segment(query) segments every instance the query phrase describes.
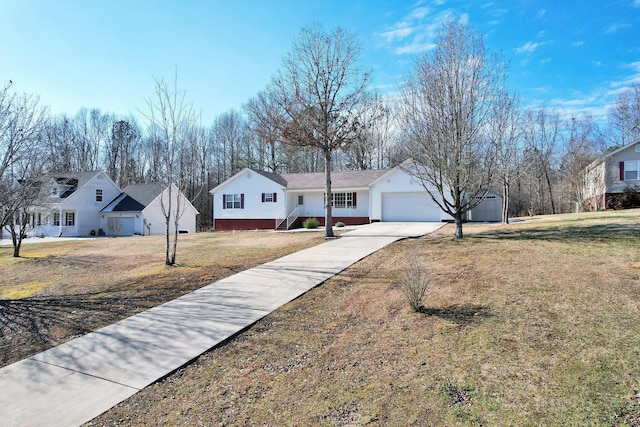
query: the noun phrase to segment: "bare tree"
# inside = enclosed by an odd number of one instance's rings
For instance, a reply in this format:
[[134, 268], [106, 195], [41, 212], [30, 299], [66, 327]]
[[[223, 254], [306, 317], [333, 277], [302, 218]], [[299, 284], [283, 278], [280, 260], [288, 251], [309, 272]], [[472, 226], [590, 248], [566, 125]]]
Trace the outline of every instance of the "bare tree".
[[417, 59], [414, 71], [406, 80], [401, 92], [403, 126], [414, 162], [407, 170], [419, 180], [442, 210], [455, 218], [455, 238], [463, 238], [462, 225], [464, 213], [476, 206], [486, 195], [493, 181], [496, 164], [496, 146], [484, 132], [500, 111], [494, 105], [504, 97], [507, 66], [498, 56], [488, 54], [481, 37], [473, 32], [471, 28], [462, 23], [451, 21], [444, 25], [438, 33], [433, 51]]
[[274, 172], [279, 171], [280, 163], [278, 156], [278, 152], [282, 137], [280, 130], [284, 119], [284, 113], [281, 109], [277, 100], [277, 95], [272, 87], [269, 88], [260, 92], [245, 104], [244, 109], [248, 115], [251, 128], [259, 140], [260, 147], [266, 147], [266, 152], [261, 151], [260, 160], [260, 164], [266, 167], [269, 171]]
[[221, 179], [224, 180], [238, 172], [241, 168], [247, 166], [249, 162], [245, 150], [244, 154], [242, 148], [245, 142], [247, 129], [245, 121], [237, 111], [228, 111], [218, 116], [215, 121], [213, 127], [213, 134], [215, 150], [219, 165], [218, 168], [222, 173]]
[[108, 173], [113, 181], [123, 188], [136, 179], [136, 157], [134, 154], [137, 150], [141, 136], [140, 131], [134, 119], [127, 120], [117, 120], [113, 122], [110, 137], [106, 147], [105, 159]]
[[556, 164], [557, 156], [557, 152], [563, 132], [562, 126], [562, 122], [558, 113], [549, 111], [543, 107], [537, 110], [531, 110], [526, 113], [524, 132], [524, 136], [532, 163], [532, 170], [537, 180], [537, 185], [538, 207], [539, 213], [546, 213], [545, 193], [549, 195], [550, 213], [556, 214], [556, 206], [553, 188], [553, 174], [557, 169]]
[[617, 145], [622, 146], [626, 145], [640, 138], [640, 83], [633, 83], [630, 88], [620, 94], [609, 111], [609, 122], [614, 131]]
[[318, 23], [302, 28], [298, 37], [294, 40], [292, 50], [283, 60], [282, 70], [273, 78], [273, 85], [278, 94], [280, 105], [286, 120], [281, 129], [284, 142], [291, 145], [313, 147], [321, 151], [324, 157], [325, 181], [325, 237], [333, 237], [331, 177], [332, 157], [334, 151], [357, 140], [362, 129], [359, 113], [369, 76], [358, 67], [361, 45], [356, 36], [338, 28], [326, 33]]
[[502, 190], [502, 206], [501, 213], [502, 223], [509, 224], [510, 196], [510, 188], [512, 181], [516, 179], [522, 174], [526, 173], [527, 169], [521, 167], [524, 150], [522, 142], [522, 113], [519, 107], [517, 97], [505, 95], [496, 104], [497, 111], [495, 120], [489, 122], [489, 132], [496, 145], [496, 178]]
[[393, 118], [392, 110], [384, 101], [380, 95], [375, 94], [366, 97], [361, 108], [362, 131], [358, 136], [357, 140], [343, 148], [346, 160], [346, 168], [360, 170], [385, 168], [388, 164], [386, 156], [390, 137], [391, 129], [390, 125]]
[[13, 256], [19, 258], [22, 240], [26, 237], [30, 218], [29, 211], [41, 195], [41, 177], [44, 158], [41, 154], [40, 149], [41, 134], [46, 115], [46, 109], [41, 107], [37, 97], [28, 95], [17, 95], [9, 92], [9, 84], [0, 90], [0, 230], [4, 227], [11, 233], [14, 250]]
[[588, 166], [602, 154], [601, 149], [604, 148], [603, 137], [598, 127], [593, 118], [589, 116], [579, 118], [571, 118], [569, 141], [565, 144], [561, 167], [564, 177], [567, 182], [570, 196], [566, 198], [576, 204], [580, 210], [588, 210], [585, 183], [585, 171]]
[[[184, 212], [186, 202], [181, 195], [188, 182], [185, 178], [193, 172], [186, 169], [196, 167], [193, 162], [185, 161], [183, 154], [189, 144], [188, 137], [193, 126], [197, 123], [198, 119], [196, 112], [191, 104], [185, 100], [185, 92], [178, 89], [177, 70], [171, 87], [163, 80], [155, 78], [155, 96], [147, 100], [148, 112], [142, 112], [149, 122], [149, 133], [152, 144], [156, 147], [164, 166], [161, 177], [164, 190], [164, 194], [161, 198], [161, 209], [166, 223], [166, 242], [165, 265], [175, 265], [179, 230], [178, 224]], [[173, 240], [169, 239], [173, 230]]]

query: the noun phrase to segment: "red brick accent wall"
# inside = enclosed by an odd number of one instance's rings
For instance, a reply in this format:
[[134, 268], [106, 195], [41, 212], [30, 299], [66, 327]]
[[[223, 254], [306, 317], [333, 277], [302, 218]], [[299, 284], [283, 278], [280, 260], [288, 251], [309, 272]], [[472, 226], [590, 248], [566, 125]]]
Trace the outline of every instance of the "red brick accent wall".
[[[274, 229], [275, 229], [275, 219], [215, 219], [215, 230], [221, 231], [236, 230]], [[338, 222], [342, 222], [346, 225], [357, 225], [368, 224], [370, 221], [368, 217], [333, 217], [333, 222], [334, 226]], [[308, 217], [299, 217], [294, 223], [292, 228], [301, 228], [303, 221]], [[325, 217], [317, 217], [322, 227], [324, 226]]]
[[244, 230], [267, 229], [275, 229], [275, 219], [215, 219], [215, 230], [221, 231], [230, 230]]

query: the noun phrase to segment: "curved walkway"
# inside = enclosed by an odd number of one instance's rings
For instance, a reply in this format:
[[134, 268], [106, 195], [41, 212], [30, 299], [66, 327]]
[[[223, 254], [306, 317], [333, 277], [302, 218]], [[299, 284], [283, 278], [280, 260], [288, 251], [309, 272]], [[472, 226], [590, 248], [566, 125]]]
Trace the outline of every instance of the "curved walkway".
[[425, 235], [442, 227], [442, 223], [374, 223], [344, 234], [340, 239], [333, 240], [236, 274], [166, 303], [21, 361], [0, 369], [0, 407], [2, 411], [2, 426], [64, 426], [79, 425], [92, 419], [154, 382], [174, 371], [218, 344], [363, 258], [400, 239]]

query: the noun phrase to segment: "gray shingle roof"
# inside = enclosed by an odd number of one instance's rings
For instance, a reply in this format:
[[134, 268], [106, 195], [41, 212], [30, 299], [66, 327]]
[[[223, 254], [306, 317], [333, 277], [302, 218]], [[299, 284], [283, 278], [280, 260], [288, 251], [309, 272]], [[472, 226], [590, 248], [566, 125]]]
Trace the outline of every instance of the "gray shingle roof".
[[129, 212], [133, 211], [136, 212], [141, 211], [146, 207], [125, 193], [121, 193], [119, 196], [102, 209], [102, 212], [112, 212], [125, 211]]
[[145, 207], [149, 205], [166, 187], [161, 183], [149, 183], [147, 184], [131, 184], [126, 187], [123, 192], [141, 204]]
[[[332, 189], [351, 188], [359, 188], [366, 187], [372, 182], [387, 172], [389, 170], [360, 170], [356, 171], [335, 171], [331, 172]], [[283, 174], [280, 176], [286, 181], [288, 190], [312, 190], [316, 189], [320, 190], [325, 188], [325, 172], [319, 172], [317, 173], [305, 173]]]

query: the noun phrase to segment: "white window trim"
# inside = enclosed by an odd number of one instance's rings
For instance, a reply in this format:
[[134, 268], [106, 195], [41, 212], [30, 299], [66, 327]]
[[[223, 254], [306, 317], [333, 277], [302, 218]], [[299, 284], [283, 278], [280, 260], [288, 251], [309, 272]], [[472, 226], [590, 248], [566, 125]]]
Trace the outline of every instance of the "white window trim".
[[[624, 161], [624, 181], [640, 180], [640, 161], [635, 161], [631, 160], [633, 161]], [[635, 172], [635, 178], [627, 177], [627, 172]], [[632, 163], [635, 164], [635, 170], [629, 170], [627, 165], [631, 165]]]
[[241, 194], [237, 193], [239, 194], [226, 194], [224, 195], [225, 203], [225, 209], [241, 209]]

